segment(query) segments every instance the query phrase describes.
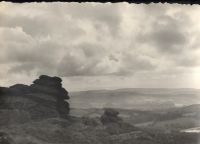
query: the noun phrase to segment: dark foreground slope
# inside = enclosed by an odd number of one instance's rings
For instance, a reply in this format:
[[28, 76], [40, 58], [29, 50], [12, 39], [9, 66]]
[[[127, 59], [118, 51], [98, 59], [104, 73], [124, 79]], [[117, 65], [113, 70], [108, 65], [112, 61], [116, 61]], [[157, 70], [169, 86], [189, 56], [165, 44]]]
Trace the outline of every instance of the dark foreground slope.
[[99, 119], [83, 118], [72, 118], [68, 119], [54, 118], [49, 118], [44, 120], [28, 122], [18, 125], [11, 125], [7, 127], [1, 129], [1, 134], [2, 132], [4, 142], [0, 142], [0, 144], [134, 144], [194, 144], [198, 144], [199, 134], [195, 133], [178, 133], [180, 132], [167, 133], [154, 131], [142, 130], [136, 128], [126, 123], [120, 122], [113, 122], [106, 124], [102, 124]]

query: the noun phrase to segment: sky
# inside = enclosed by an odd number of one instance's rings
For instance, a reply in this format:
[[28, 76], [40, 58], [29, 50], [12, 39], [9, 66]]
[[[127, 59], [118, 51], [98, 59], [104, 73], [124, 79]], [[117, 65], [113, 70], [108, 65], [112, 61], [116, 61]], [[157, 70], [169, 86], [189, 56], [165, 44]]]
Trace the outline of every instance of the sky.
[[49, 3], [24, 3], [20, 4], [16, 3], [0, 2], [0, 86], [9, 86], [18, 83], [31, 84], [33, 80], [42, 74], [53, 76], [60, 76], [63, 80], [63, 86], [69, 91], [73, 91], [99, 89], [111, 89], [141, 87], [146, 88], [200, 88], [200, 6], [196, 5], [160, 4], [129, 4], [125, 2], [121, 3], [63, 3], [59, 2]]

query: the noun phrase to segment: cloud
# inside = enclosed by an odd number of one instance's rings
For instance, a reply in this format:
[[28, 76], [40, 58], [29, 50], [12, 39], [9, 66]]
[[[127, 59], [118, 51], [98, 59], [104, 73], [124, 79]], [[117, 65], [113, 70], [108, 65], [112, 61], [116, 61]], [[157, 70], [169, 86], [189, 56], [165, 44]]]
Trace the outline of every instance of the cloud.
[[66, 12], [70, 13], [71, 18], [74, 19], [85, 19], [89, 21], [92, 21], [96, 29], [101, 29], [106, 26], [108, 27], [110, 33], [115, 36], [116, 35], [118, 34], [118, 30], [121, 22], [121, 17], [119, 9], [120, 5], [118, 4], [114, 5], [109, 3], [105, 5], [103, 4], [86, 4], [84, 5], [80, 4], [76, 4], [72, 3], [67, 5], [62, 9], [66, 9], [67, 8]]
[[[125, 3], [114, 4], [110, 3], [103, 4], [97, 3], [62, 3], [58, 2], [54, 3], [31, 3], [17, 4], [1, 2], [0, 17], [0, 47], [1, 51], [0, 56], [0, 67], [5, 70], [0, 73], [1, 77], [7, 77], [10, 75], [17, 80], [21, 76], [28, 75], [32, 78], [42, 74], [56, 75], [69, 78], [74, 81], [73, 77], [80, 77], [85, 81], [84, 77], [92, 77], [100, 80], [100, 77], [121, 80], [120, 77], [139, 77], [131, 79], [138, 81], [145, 77], [150, 80], [151, 75], [155, 77], [158, 76], [154, 80], [167, 76], [173, 78], [174, 75], [181, 75], [187, 73], [188, 75], [200, 67], [199, 57], [200, 51], [199, 46], [199, 24], [198, 15], [193, 16], [194, 13], [200, 13], [198, 7], [192, 8], [188, 6], [172, 5], [163, 4], [137, 5]], [[127, 85], [131, 83], [127, 82]]]
[[112, 71], [112, 68], [110, 67], [109, 66], [111, 62], [108, 58], [107, 53], [108, 55], [108, 51], [101, 45], [89, 43], [82, 43], [78, 45], [76, 45], [69, 50], [69, 53], [66, 53], [66, 54], [62, 59], [60, 62], [59, 67], [58, 73], [63, 76], [72, 76], [81, 75], [86, 76], [92, 75], [90, 76], [99, 75], [105, 75]]
[[165, 52], [171, 54], [176, 54], [181, 52], [184, 50], [184, 46], [188, 44], [189, 41], [188, 36], [187, 27], [189, 27], [190, 21], [186, 14], [185, 16], [184, 13], [180, 16], [179, 15], [179, 14], [175, 16], [170, 16], [165, 13], [162, 13], [162, 15], [156, 16], [154, 17], [154, 21], [149, 25], [151, 25], [151, 29], [145, 33], [139, 34], [138, 36], [138, 40], [142, 42], [154, 45], [161, 53]]

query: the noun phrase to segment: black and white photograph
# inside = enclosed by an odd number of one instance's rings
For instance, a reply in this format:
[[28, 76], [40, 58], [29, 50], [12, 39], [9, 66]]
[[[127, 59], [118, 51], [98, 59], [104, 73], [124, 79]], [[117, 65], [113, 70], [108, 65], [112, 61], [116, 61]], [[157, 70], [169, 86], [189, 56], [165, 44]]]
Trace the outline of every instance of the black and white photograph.
[[0, 6], [0, 144], [200, 144], [200, 5], [159, 3], [140, 4], [124, 2], [111, 3], [91, 2], [32, 2], [18, 3], [1, 1]]

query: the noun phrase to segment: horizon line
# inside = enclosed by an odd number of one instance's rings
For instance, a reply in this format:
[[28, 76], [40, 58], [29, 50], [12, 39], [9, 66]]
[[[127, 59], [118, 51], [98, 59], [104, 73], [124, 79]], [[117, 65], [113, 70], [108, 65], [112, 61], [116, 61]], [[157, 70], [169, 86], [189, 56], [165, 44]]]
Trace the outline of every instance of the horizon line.
[[80, 90], [73, 90], [68, 92], [79, 92], [94, 91], [111, 91], [118, 90], [133, 89], [187, 89], [200, 90], [200, 88], [196, 88], [184, 87], [177, 88], [169, 87], [156, 87], [158, 88], [154, 87], [129, 87], [125, 88], [109, 88], [105, 89], [107, 88], [95, 89]]

